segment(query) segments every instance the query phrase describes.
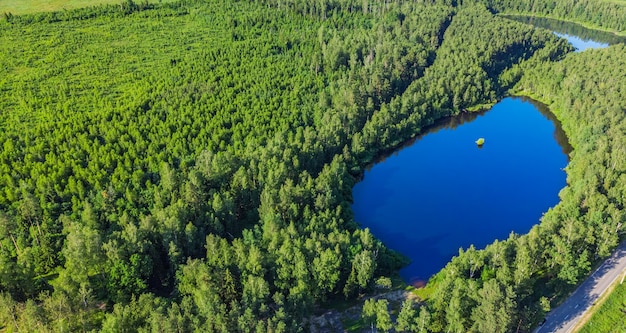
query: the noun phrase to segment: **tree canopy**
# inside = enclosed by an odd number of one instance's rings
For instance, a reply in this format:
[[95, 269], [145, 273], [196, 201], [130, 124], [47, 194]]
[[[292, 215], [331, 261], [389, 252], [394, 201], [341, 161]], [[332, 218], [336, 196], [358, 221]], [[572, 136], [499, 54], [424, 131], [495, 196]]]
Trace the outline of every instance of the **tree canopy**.
[[[623, 46], [571, 55], [571, 47], [551, 33], [493, 15], [492, 10], [508, 4], [389, 1], [242, 1], [186, 0], [162, 4], [126, 2], [117, 5], [20, 16], [7, 15], [0, 25], [0, 320], [0, 329], [38, 331], [100, 330], [105, 331], [307, 331], [306, 318], [330, 300], [355, 297], [372, 288], [378, 277], [391, 275], [406, 262], [357, 225], [350, 209], [351, 189], [365, 166], [377, 155], [412, 137], [436, 120], [473, 106], [493, 103], [511, 91], [535, 96], [552, 104], [576, 150], [568, 170], [570, 186], [561, 193], [562, 203], [546, 214], [541, 225], [524, 236], [514, 235], [483, 250], [465, 249], [434, 279], [436, 291], [428, 304], [418, 309], [406, 302], [397, 319], [398, 331], [508, 331], [515, 327], [531, 328], [543, 314], [546, 296], [562, 293], [589, 272], [591, 263], [609, 254], [624, 229], [624, 152], [623, 78], [611, 74], [614, 68], [623, 68]], [[363, 312], [379, 330], [390, 331], [394, 324], [385, 299], [369, 304]], [[621, 29], [609, 19], [610, 28]]]

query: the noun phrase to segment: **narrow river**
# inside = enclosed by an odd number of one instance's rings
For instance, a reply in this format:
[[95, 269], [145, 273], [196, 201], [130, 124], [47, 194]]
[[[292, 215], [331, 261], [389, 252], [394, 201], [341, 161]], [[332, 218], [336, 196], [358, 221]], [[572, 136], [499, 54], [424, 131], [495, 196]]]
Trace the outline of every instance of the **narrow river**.
[[626, 37], [620, 36], [604, 31], [589, 29], [575, 23], [546, 18], [526, 16], [508, 15], [502, 15], [506, 18], [538, 27], [550, 30], [558, 36], [567, 39], [577, 52], [581, 52], [588, 49], [604, 48], [614, 44], [622, 43], [626, 43]]

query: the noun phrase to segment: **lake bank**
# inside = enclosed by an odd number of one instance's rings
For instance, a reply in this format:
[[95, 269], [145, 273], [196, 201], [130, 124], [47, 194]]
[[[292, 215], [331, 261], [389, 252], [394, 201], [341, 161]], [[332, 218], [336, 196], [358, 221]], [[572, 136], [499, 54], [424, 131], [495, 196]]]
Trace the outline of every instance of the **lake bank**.
[[[555, 117], [547, 117], [526, 98], [506, 98], [489, 111], [478, 113], [466, 113], [436, 122], [422, 134], [405, 144], [398, 150], [365, 170], [363, 180], [353, 188], [355, 220], [368, 228], [389, 247], [411, 258], [412, 263], [401, 271], [403, 278], [410, 283], [419, 280], [425, 280], [438, 271], [457, 253], [460, 247], [466, 248], [472, 244], [481, 248], [497, 239], [505, 239], [510, 232], [525, 233], [538, 222], [542, 212], [559, 202], [558, 191], [565, 186], [565, 174], [562, 170], [567, 163], [567, 154], [571, 149], [561, 129]], [[484, 136], [486, 141], [482, 148], [476, 147], [475, 140]]]

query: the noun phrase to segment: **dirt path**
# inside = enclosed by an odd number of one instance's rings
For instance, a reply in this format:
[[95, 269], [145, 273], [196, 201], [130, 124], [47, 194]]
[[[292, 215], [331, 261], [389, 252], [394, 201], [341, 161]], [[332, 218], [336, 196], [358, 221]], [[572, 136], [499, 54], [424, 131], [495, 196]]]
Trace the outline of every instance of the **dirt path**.
[[372, 296], [363, 297], [358, 304], [343, 311], [330, 310], [320, 316], [310, 318], [310, 329], [311, 333], [347, 332], [343, 326], [342, 321], [355, 321], [360, 318], [363, 304], [367, 299], [372, 299], [377, 300], [382, 298], [387, 300], [391, 303], [401, 304], [406, 299], [411, 299], [417, 301], [417, 296], [409, 291], [401, 290], [397, 290]]

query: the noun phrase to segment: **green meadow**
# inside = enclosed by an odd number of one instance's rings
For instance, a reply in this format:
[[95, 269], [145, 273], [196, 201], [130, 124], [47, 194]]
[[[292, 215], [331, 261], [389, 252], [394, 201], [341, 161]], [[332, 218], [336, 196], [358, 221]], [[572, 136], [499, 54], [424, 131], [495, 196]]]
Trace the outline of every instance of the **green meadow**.
[[[0, 3], [0, 13], [11, 13], [15, 15], [27, 14], [41, 12], [68, 10], [106, 4], [118, 4], [122, 2], [122, 0], [18, 0], [2, 0]], [[152, 0], [148, 2], [170, 2], [173, 0]]]

